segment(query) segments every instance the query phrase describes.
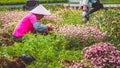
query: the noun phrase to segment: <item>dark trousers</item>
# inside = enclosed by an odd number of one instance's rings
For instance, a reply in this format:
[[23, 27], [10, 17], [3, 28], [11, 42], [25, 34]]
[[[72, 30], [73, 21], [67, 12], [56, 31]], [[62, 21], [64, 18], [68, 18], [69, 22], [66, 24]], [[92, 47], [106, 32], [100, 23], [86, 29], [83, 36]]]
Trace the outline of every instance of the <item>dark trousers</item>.
[[[99, 0], [97, 2], [92, 4], [92, 8], [89, 12], [89, 14], [90, 14], [100, 9], [104, 8], [103, 5], [104, 4], [101, 4]], [[81, 8], [83, 9], [83, 5]], [[88, 7], [88, 9], [89, 9], [89, 8]]]
[[89, 13], [90, 14], [100, 9], [103, 9], [103, 4], [101, 4], [98, 0], [97, 2], [92, 4], [92, 8], [94, 8], [90, 10]]
[[16, 42], [22, 42], [22, 37], [18, 38], [19, 37], [12, 36], [12, 39]]

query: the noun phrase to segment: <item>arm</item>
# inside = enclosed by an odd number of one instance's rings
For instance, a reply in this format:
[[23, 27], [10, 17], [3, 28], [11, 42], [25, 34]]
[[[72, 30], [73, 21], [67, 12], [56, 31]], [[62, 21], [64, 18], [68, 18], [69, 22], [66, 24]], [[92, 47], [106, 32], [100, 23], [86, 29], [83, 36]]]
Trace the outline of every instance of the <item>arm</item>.
[[88, 5], [87, 7], [89, 0], [83, 0], [82, 5], [83, 3], [83, 11], [88, 11]]
[[39, 22], [35, 22], [34, 24], [33, 22], [33, 26], [36, 31], [41, 32], [48, 32], [48, 27], [46, 26], [41, 25]]
[[47, 33], [48, 33], [48, 32], [51, 28], [51, 26], [47, 25], [48, 26], [43, 25], [39, 22], [38, 21], [38, 17], [37, 19], [36, 15], [31, 14], [30, 18], [31, 24], [32, 24], [34, 29], [39, 32], [41, 32], [45, 33], [43, 32]]
[[82, 4], [84, 5], [88, 5], [89, 0], [83, 0]]

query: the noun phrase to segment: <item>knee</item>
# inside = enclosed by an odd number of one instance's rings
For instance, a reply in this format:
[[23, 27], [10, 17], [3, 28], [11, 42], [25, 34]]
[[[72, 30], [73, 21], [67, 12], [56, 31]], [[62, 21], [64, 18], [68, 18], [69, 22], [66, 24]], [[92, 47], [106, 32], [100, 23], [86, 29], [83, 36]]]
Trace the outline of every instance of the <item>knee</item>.
[[98, 2], [94, 3], [92, 5], [93, 8], [102, 9], [103, 8], [103, 4], [102, 4]]
[[100, 3], [98, 6], [100, 9], [105, 8], [102, 6], [104, 5]]

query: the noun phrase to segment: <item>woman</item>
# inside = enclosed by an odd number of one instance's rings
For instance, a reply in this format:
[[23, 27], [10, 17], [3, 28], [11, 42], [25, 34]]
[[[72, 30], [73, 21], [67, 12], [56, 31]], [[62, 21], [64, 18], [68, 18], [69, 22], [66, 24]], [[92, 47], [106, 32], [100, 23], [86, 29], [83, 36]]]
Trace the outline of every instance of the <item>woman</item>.
[[22, 37], [26, 34], [30, 32], [34, 32], [35, 31], [45, 33], [47, 34], [51, 28], [50, 26], [46, 26], [41, 24], [40, 22], [39, 24], [39, 20], [40, 20], [45, 16], [50, 16], [51, 15], [50, 11], [49, 11], [41, 5], [38, 6], [32, 10], [31, 9], [30, 13], [23, 18], [21, 20], [17, 25], [14, 30], [13, 33], [13, 37], [15, 41], [20, 41]]
[[[89, 21], [89, 14], [90, 14], [102, 8], [103, 8], [103, 4], [101, 4], [99, 0], [80, 0], [80, 5], [82, 6], [83, 14], [82, 15], [87, 19], [85, 20]], [[93, 9], [89, 11], [89, 8], [92, 7]]]

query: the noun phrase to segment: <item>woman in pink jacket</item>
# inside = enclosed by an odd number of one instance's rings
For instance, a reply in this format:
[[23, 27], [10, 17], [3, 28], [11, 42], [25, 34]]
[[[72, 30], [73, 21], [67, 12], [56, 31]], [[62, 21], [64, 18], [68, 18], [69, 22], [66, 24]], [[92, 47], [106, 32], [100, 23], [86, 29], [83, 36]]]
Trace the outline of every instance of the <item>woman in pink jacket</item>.
[[38, 6], [32, 10], [31, 9], [30, 13], [23, 18], [22, 17], [22, 21], [21, 19], [20, 21], [15, 28], [13, 32], [13, 37], [15, 41], [20, 41], [22, 37], [26, 34], [30, 32], [32, 32], [36, 31], [44, 33], [48, 33], [51, 28], [50, 26], [41, 25], [41, 23], [39, 23], [39, 20], [43, 18], [44, 16], [48, 16], [52, 14], [45, 8], [41, 5], [40, 5]]

